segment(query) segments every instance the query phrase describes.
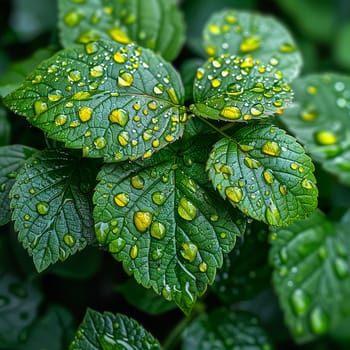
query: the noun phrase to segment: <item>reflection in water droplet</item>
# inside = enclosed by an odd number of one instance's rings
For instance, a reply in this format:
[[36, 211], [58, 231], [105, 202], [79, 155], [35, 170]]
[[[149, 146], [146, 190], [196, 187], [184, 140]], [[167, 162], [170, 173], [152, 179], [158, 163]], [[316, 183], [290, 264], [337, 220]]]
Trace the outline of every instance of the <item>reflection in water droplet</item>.
[[96, 148], [97, 149], [99, 150], [104, 148], [107, 144], [107, 140], [104, 137], [100, 136], [102, 137], [98, 137], [94, 140], [94, 144]]
[[86, 122], [90, 120], [92, 116], [93, 110], [91, 108], [84, 106], [80, 108], [78, 112], [79, 119], [83, 122]]
[[144, 232], [148, 229], [152, 222], [153, 217], [152, 213], [151, 213], [147, 211], [137, 211], [134, 213], [133, 220], [134, 224], [137, 230], [142, 233], [143, 232]]
[[41, 215], [47, 215], [49, 211], [50, 207], [49, 203], [48, 203], [44, 201], [37, 203], [36, 208], [37, 212]]
[[249, 157], [245, 157], [244, 160], [244, 164], [251, 169], [256, 169], [260, 167], [261, 165], [261, 163], [257, 160]]
[[109, 243], [109, 247], [108, 250], [112, 253], [118, 253], [125, 247], [126, 243], [126, 241], [122, 238], [120, 237], [114, 240]]
[[37, 116], [43, 113], [48, 110], [48, 106], [46, 102], [39, 100], [34, 102], [34, 111]]
[[309, 190], [313, 188], [313, 183], [308, 179], [304, 179], [302, 182], [302, 187]]
[[163, 239], [166, 233], [166, 227], [161, 223], [157, 221], [154, 221], [151, 226], [150, 230], [151, 236], [160, 240]]
[[267, 142], [263, 144], [262, 149], [261, 149], [264, 154], [272, 156], [279, 156], [281, 151], [280, 147], [279, 146], [276, 142], [272, 141], [267, 141]]
[[167, 198], [165, 194], [163, 192], [157, 191], [152, 194], [152, 200], [155, 204], [160, 206], [164, 204]]
[[228, 199], [233, 202], [235, 203], [239, 203], [242, 199], [243, 197], [243, 193], [241, 188], [234, 186], [236, 187], [227, 187], [225, 191], [225, 193]]
[[305, 314], [308, 310], [310, 306], [311, 302], [311, 298], [306, 292], [301, 289], [298, 289], [294, 290], [290, 298], [291, 305], [293, 310], [297, 316], [301, 316]]
[[252, 107], [251, 107], [250, 111], [251, 115], [255, 116], [259, 116], [264, 112], [264, 108], [262, 104], [257, 104]]
[[232, 106], [226, 106], [220, 111], [220, 115], [225, 118], [233, 120], [239, 119], [242, 116], [241, 111], [238, 107]]
[[166, 285], [162, 290], [162, 295], [166, 300], [171, 301], [172, 299], [171, 290], [169, 285]]
[[274, 180], [274, 178], [270, 171], [268, 170], [267, 170], [263, 172], [263, 176], [265, 181], [266, 181], [267, 184], [272, 184]]
[[186, 242], [182, 244], [181, 256], [182, 255], [184, 259], [189, 260], [187, 261], [192, 262], [195, 260], [198, 250], [198, 248], [194, 243], [190, 242]]
[[280, 185], [279, 188], [280, 193], [284, 196], [285, 195], [287, 195], [288, 191], [288, 189], [286, 185]]
[[244, 53], [249, 52], [256, 50], [260, 47], [261, 43], [260, 39], [258, 37], [254, 36], [250, 36], [243, 39], [240, 45], [240, 51]]
[[73, 247], [75, 245], [76, 241], [75, 237], [73, 237], [73, 236], [69, 234], [65, 234], [63, 238], [63, 240], [68, 247]]
[[143, 177], [138, 175], [134, 176], [130, 179], [130, 182], [133, 188], [140, 190], [143, 189], [145, 182]]
[[203, 263], [200, 263], [198, 269], [199, 267], [199, 271], [203, 272], [203, 273], [207, 271], [208, 266], [205, 262], [201, 262]]
[[57, 126], [61, 126], [65, 124], [67, 121], [67, 116], [62, 114], [58, 115], [55, 118], [55, 123]]
[[129, 115], [127, 111], [123, 109], [116, 109], [112, 111], [111, 112], [109, 115], [109, 119], [111, 122], [112, 123], [116, 123], [123, 127], [128, 123], [129, 119]]
[[129, 202], [130, 198], [128, 193], [123, 192], [114, 196], [114, 201], [117, 206], [121, 207], [125, 207]]
[[327, 315], [323, 309], [319, 306], [318, 306], [314, 308], [310, 314], [310, 326], [313, 332], [318, 335], [326, 333], [328, 330], [329, 324], [329, 320]]
[[179, 200], [178, 212], [181, 217], [185, 220], [190, 221], [196, 218], [197, 214], [197, 209], [192, 202], [191, 202], [184, 197], [181, 197], [180, 202]]
[[133, 76], [129, 73], [124, 71], [120, 71], [120, 73], [118, 77], [117, 83], [119, 87], [128, 87], [132, 85], [134, 80]]

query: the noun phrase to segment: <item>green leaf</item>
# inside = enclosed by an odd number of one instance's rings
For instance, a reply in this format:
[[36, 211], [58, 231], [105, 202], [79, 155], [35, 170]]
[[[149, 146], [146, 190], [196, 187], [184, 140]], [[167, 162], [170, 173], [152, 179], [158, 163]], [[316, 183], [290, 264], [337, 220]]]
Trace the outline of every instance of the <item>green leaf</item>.
[[104, 245], [108, 245], [108, 249], [117, 260], [123, 262], [124, 269], [146, 288], [152, 287], [157, 294], [162, 294], [165, 299], [172, 300], [188, 315], [197, 298], [205, 292], [207, 285], [213, 283], [215, 277], [216, 269], [222, 265], [223, 253], [228, 252], [233, 248], [236, 236], [244, 232], [245, 222], [239, 212], [232, 211], [212, 190], [206, 176], [204, 166], [209, 147], [198, 141], [191, 146], [187, 144], [184, 151], [173, 152], [165, 150], [149, 162], [104, 166], [98, 176], [99, 181], [94, 198], [95, 207], [94, 214], [98, 241]]
[[211, 350], [215, 349], [226, 350], [236, 349], [245, 350], [253, 349], [272, 350], [272, 345], [265, 331], [260, 324], [256, 317], [246, 312], [220, 308], [215, 310], [209, 314], [203, 315], [194, 320], [186, 330], [184, 336], [182, 350]]
[[271, 65], [285, 76], [285, 79], [289, 82], [299, 75], [302, 64], [302, 58], [291, 35], [283, 24], [279, 22], [276, 18], [245, 11], [227, 10], [223, 10], [212, 15], [205, 26], [203, 34], [205, 51], [210, 56], [219, 56], [223, 54], [230, 55], [237, 55], [243, 57], [247, 55], [251, 55], [257, 60], [261, 61], [262, 65]]
[[194, 81], [197, 69], [201, 66], [203, 65], [203, 60], [196, 58], [186, 59], [181, 65], [180, 68], [180, 72], [182, 80], [184, 85], [185, 91], [185, 101], [192, 100], [193, 96], [193, 91]]
[[311, 341], [323, 334], [336, 331], [342, 326], [345, 319], [350, 317], [350, 307], [348, 301], [350, 293], [350, 242], [348, 231], [350, 219], [347, 215], [342, 222], [334, 223], [328, 220], [321, 212], [316, 211], [308, 220], [297, 222], [285, 229], [280, 229], [271, 235], [272, 248], [270, 254], [271, 262], [274, 268], [273, 277], [273, 282], [283, 309], [286, 323], [295, 339], [300, 342]]
[[9, 145], [0, 147], [0, 225], [3, 225], [7, 223], [11, 220], [10, 201], [9, 194], [12, 187], [15, 182], [18, 172], [23, 165], [26, 160], [30, 157], [37, 151], [33, 148], [21, 145]]
[[306, 150], [310, 153], [314, 160], [319, 162], [326, 171], [336, 175], [344, 184], [350, 185], [350, 121], [349, 117], [350, 109], [349, 99], [350, 89], [350, 77], [337, 74], [314, 74], [296, 80], [293, 84], [295, 90], [297, 103], [294, 107], [286, 111], [286, 115], [282, 119], [287, 128], [304, 144]]
[[349, 55], [350, 47], [350, 24], [346, 22], [340, 28], [336, 38], [335, 39], [333, 50], [333, 55], [336, 62], [342, 67], [346, 69], [350, 69], [350, 53]]
[[59, 260], [64, 261], [71, 255], [82, 249], [93, 240], [94, 233], [93, 228], [91, 197], [90, 193], [93, 187], [95, 177], [94, 164], [88, 161], [82, 161], [61, 150], [48, 150], [37, 153], [28, 160], [17, 177], [16, 181], [10, 193], [13, 212], [13, 219], [15, 223], [15, 229], [19, 232], [18, 239], [33, 257], [36, 269], [40, 272]]
[[217, 273], [215, 281], [211, 289], [224, 303], [231, 304], [237, 301], [252, 299], [260, 293], [263, 289], [267, 289], [270, 285], [271, 269], [268, 263], [268, 250], [269, 246], [267, 243], [267, 227], [262, 225], [254, 220], [253, 223], [247, 227], [246, 233], [238, 240], [234, 250], [228, 254], [224, 256], [224, 260], [223, 267]]
[[296, 220], [309, 216], [315, 209], [317, 205], [317, 196], [318, 192], [315, 178], [313, 174], [314, 166], [311, 160], [294, 138], [288, 135], [282, 130], [269, 125], [257, 125], [245, 127], [236, 132], [232, 138], [223, 138], [215, 144], [208, 161], [207, 167], [211, 181], [222, 197], [229, 200], [232, 205], [254, 219], [276, 226], [285, 226]]
[[108, 312], [100, 313], [90, 309], [89, 308], [78, 330], [74, 339], [70, 345], [69, 350], [79, 350], [83, 349], [90, 350], [107, 350], [124, 349], [137, 350], [141, 349], [146, 350], [154, 350], [161, 349], [160, 345], [156, 339], [134, 320], [121, 314], [113, 314]]
[[274, 113], [281, 113], [283, 109], [287, 107], [293, 98], [293, 93], [290, 87], [283, 79], [283, 74], [269, 64], [264, 65], [254, 60], [249, 56], [245, 58], [241, 58], [237, 56], [228, 56], [222, 55], [215, 58], [211, 58], [201, 67], [197, 70], [193, 93], [194, 97], [194, 104], [190, 106], [193, 113], [207, 118], [229, 121], [246, 121], [252, 119], [260, 119], [268, 116]]
[[38, 307], [42, 298], [41, 294], [33, 284], [22, 280], [14, 275], [10, 274], [1, 274], [0, 279], [0, 348], [4, 349], [8, 349], [21, 340], [26, 328], [32, 323], [36, 316]]
[[171, 65], [150, 50], [137, 47], [133, 44], [122, 46], [112, 42], [92, 42], [81, 48], [63, 50], [48, 60], [43, 62], [26, 80], [23, 85], [5, 98], [5, 104], [16, 113], [26, 116], [31, 123], [48, 133], [49, 137], [64, 142], [68, 148], [82, 148], [85, 157], [102, 157], [109, 162], [142, 157], [147, 158], [156, 150], [160, 149], [181, 136], [183, 131], [183, 124], [187, 119], [183, 104], [184, 90], [179, 76]]
[[121, 1], [105, 0], [93, 0], [79, 1], [63, 0], [59, 2], [59, 25], [61, 32], [61, 40], [64, 47], [70, 47], [102, 39], [115, 41], [121, 44], [128, 44], [134, 42], [141, 46], [149, 48], [156, 52], [161, 54], [165, 59], [170, 60], [174, 59], [181, 49], [184, 42], [184, 35], [185, 27], [182, 14], [177, 7], [175, 0], [149, 0], [146, 2], [142, 0]]
[[136, 308], [148, 314], [155, 315], [161, 314], [175, 308], [176, 304], [159, 297], [154, 291], [150, 289], [146, 289], [139, 284], [133, 279], [131, 279], [126, 282], [122, 284], [117, 286], [116, 290], [125, 298], [127, 302]]
[[0, 146], [3, 146], [9, 144], [10, 140], [11, 125], [7, 117], [7, 114], [5, 110], [6, 109], [1, 106], [0, 107]]

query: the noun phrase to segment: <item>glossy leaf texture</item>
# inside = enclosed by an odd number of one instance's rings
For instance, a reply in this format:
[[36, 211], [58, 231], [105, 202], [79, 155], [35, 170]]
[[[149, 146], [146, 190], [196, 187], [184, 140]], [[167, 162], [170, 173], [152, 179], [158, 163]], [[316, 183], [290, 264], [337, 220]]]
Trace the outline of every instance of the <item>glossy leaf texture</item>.
[[10, 201], [9, 194], [12, 187], [16, 180], [19, 171], [27, 159], [33, 155], [36, 151], [35, 149], [27, 146], [19, 145], [9, 145], [0, 147], [0, 225], [3, 225], [9, 222], [11, 219]]
[[250, 12], [233, 10], [223, 10], [223, 11], [215, 13], [210, 17], [203, 31], [204, 45], [206, 53], [211, 57], [219, 56], [223, 54], [232, 55], [237, 55], [241, 57], [251, 55], [257, 60], [261, 61], [262, 65], [271, 65], [285, 77], [286, 81], [290, 82], [299, 75], [302, 64], [302, 58], [291, 35], [283, 23], [273, 17]]
[[283, 78], [283, 74], [277, 70], [270, 64], [265, 65], [253, 60], [252, 56], [243, 57], [222, 55], [214, 58], [212, 56], [203, 66], [197, 69], [196, 76], [194, 83], [193, 94], [194, 102], [190, 107], [193, 113], [211, 119], [218, 119], [226, 121], [247, 121], [253, 119], [258, 119], [265, 118], [275, 113], [282, 113], [284, 108], [288, 107], [293, 98], [293, 93], [290, 87]]
[[240, 311], [236, 311], [226, 308], [219, 308], [210, 313], [199, 316], [192, 322], [186, 330], [183, 336], [183, 341], [182, 350], [209, 350], [218, 349], [222, 350], [239, 349], [245, 350], [252, 349], [261, 349], [268, 350], [272, 349], [272, 345], [267, 334], [260, 324], [259, 320], [254, 316], [246, 312]]
[[33, 322], [37, 315], [38, 308], [42, 300], [42, 296], [38, 289], [33, 284], [22, 279], [14, 275], [3, 273], [0, 277], [0, 347], [3, 349], [11, 349], [21, 341], [26, 329]]
[[91, 309], [88, 309], [82, 322], [79, 327], [73, 340], [68, 350], [79, 350], [83, 349], [90, 350], [98, 350], [102, 349], [106, 350], [119, 349], [125, 349], [136, 350], [140, 349], [147, 350], [160, 350], [161, 348], [159, 342], [148, 332], [134, 320], [121, 314], [113, 314], [109, 312], [100, 313]]
[[181, 11], [178, 8], [174, 0], [130, 0], [126, 1], [120, 0], [87, 0], [81, 1], [61, 0], [59, 3], [59, 26], [61, 33], [61, 42], [66, 48], [102, 39], [114, 41], [121, 44], [127, 44], [134, 42], [141, 46], [149, 48], [160, 54], [169, 61], [175, 59], [182, 47], [184, 40], [185, 25]]
[[229, 252], [234, 246], [236, 236], [244, 232], [245, 226], [244, 217], [238, 212], [233, 211], [212, 190], [205, 173], [204, 165], [208, 153], [203, 142], [188, 146], [187, 150], [176, 152], [165, 150], [145, 163], [119, 164], [104, 166], [98, 176], [99, 183], [94, 196], [94, 215], [98, 242], [103, 245], [108, 245], [108, 249], [117, 260], [123, 262], [124, 269], [146, 288], [152, 287], [157, 294], [161, 294], [165, 299], [174, 301], [186, 314], [190, 312], [197, 298], [205, 292], [208, 284], [212, 284], [215, 277], [216, 269], [222, 265], [223, 253]]
[[125, 46], [110, 42], [95, 42], [86, 44], [85, 48], [64, 49], [48, 60], [42, 62], [20, 87], [6, 97], [5, 104], [16, 113], [26, 116], [30, 123], [47, 132], [49, 137], [65, 143], [68, 148], [83, 148], [83, 155], [87, 157], [102, 157], [109, 162], [141, 157], [145, 158], [150, 157], [153, 152], [160, 149], [180, 137], [183, 131], [183, 124], [187, 118], [182, 106], [184, 93], [182, 83], [178, 74], [172, 66], [159, 56], [149, 50], [130, 44]]
[[314, 160], [319, 162], [326, 171], [331, 173], [338, 177], [345, 184], [350, 185], [350, 77], [337, 74], [314, 74], [297, 79], [292, 85], [295, 90], [297, 102], [294, 107], [287, 111], [285, 116], [282, 120], [287, 128], [303, 143], [306, 150], [310, 153]]
[[274, 226], [286, 226], [296, 220], [307, 217], [317, 208], [317, 198], [318, 192], [314, 175], [314, 165], [300, 144], [292, 137], [288, 135], [282, 130], [270, 125], [254, 125], [244, 127], [235, 133], [231, 138], [227, 137], [222, 139], [215, 144], [208, 160], [207, 167], [210, 180], [221, 196], [250, 217]]
[[36, 269], [40, 272], [59, 260], [63, 261], [93, 241], [94, 237], [92, 214], [91, 193], [96, 175], [89, 161], [82, 161], [61, 150], [48, 150], [37, 153], [26, 161], [17, 177], [10, 193], [11, 199], [12, 217], [15, 223], [15, 228], [18, 232], [18, 239], [33, 257]]
[[261, 291], [270, 287], [271, 273], [271, 268], [268, 263], [268, 256], [269, 246], [267, 238], [267, 234], [268, 230], [267, 226], [255, 221], [248, 225], [245, 234], [238, 239], [234, 250], [224, 256], [223, 267], [217, 272], [214, 284], [211, 289], [223, 302], [230, 305], [235, 302], [239, 301], [252, 299], [258, 295]]
[[[339, 329], [344, 328], [344, 320], [350, 318], [350, 308], [348, 303], [350, 292], [350, 253], [349, 249], [350, 243], [348, 232], [349, 222], [349, 214], [340, 222], [331, 222], [320, 212], [315, 212], [308, 220], [297, 222], [285, 229], [281, 229], [271, 234], [271, 242], [272, 246], [270, 257], [274, 268], [273, 277], [273, 282], [283, 310], [286, 323], [296, 340], [300, 342], [310, 341], [326, 333], [339, 332]], [[348, 338], [348, 328], [344, 330]]]

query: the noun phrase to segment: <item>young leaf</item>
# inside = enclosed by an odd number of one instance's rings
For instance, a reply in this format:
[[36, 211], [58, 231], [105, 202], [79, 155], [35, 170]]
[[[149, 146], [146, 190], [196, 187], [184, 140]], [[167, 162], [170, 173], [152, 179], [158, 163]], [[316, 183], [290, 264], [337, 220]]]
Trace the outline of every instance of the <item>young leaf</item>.
[[204, 165], [207, 153], [203, 142], [191, 147], [187, 151], [175, 153], [165, 150], [147, 163], [117, 164], [104, 166], [98, 176], [100, 181], [96, 188], [94, 216], [98, 241], [104, 245], [108, 245], [108, 249], [117, 260], [123, 262], [124, 269], [146, 288], [152, 287], [157, 294], [162, 294], [165, 299], [172, 300], [188, 315], [197, 298], [205, 292], [207, 285], [213, 283], [216, 269], [222, 265], [223, 253], [230, 251], [234, 245], [236, 236], [244, 232], [245, 224], [242, 215], [238, 212], [231, 213], [225, 203], [211, 191], [205, 172]]
[[282, 74], [269, 64], [265, 65], [253, 60], [250, 55], [245, 58], [241, 58], [237, 56], [228, 56], [222, 55], [215, 58], [211, 57], [204, 65], [197, 70], [193, 89], [194, 103], [190, 107], [193, 113], [208, 118], [229, 121], [246, 121], [252, 119], [260, 119], [268, 116], [274, 113], [282, 113], [283, 108], [287, 107], [293, 98], [293, 93], [290, 87], [284, 80]]
[[134, 42], [141, 46], [149, 48], [160, 54], [169, 61], [175, 58], [179, 52], [184, 42], [184, 35], [185, 27], [182, 14], [177, 7], [175, 0], [149, 0], [146, 2], [142, 0], [117, 1], [109, 0], [89, 0], [81, 1], [61, 0], [59, 3], [59, 25], [61, 32], [61, 40], [64, 47], [70, 47], [102, 39], [105, 40], [111, 40], [121, 44], [128, 44]]
[[249, 224], [244, 235], [238, 239], [234, 250], [228, 254], [224, 256], [223, 267], [217, 272], [214, 284], [211, 289], [224, 303], [231, 304], [238, 301], [251, 299], [258, 295], [263, 289], [267, 289], [270, 285], [271, 273], [271, 269], [268, 263], [268, 250], [269, 246], [267, 242], [267, 226], [255, 221], [250, 225]]
[[223, 10], [212, 15], [204, 29], [203, 35], [205, 51], [210, 56], [219, 56], [223, 54], [243, 56], [251, 55], [265, 65], [269, 64], [285, 76], [285, 79], [289, 82], [298, 76], [302, 65], [302, 58], [291, 35], [282, 23], [270, 16], [266, 16], [245, 11], [227, 10]]
[[9, 194], [17, 176], [18, 172], [23, 165], [26, 160], [34, 154], [36, 150], [30, 147], [25, 146], [21, 145], [9, 145], [0, 147], [0, 225], [3, 225], [7, 223], [11, 220], [10, 201]]
[[20, 172], [10, 193], [13, 212], [13, 219], [15, 223], [15, 228], [19, 233], [19, 240], [32, 256], [36, 269], [40, 272], [59, 260], [64, 261], [71, 255], [82, 249], [92, 241], [94, 234], [93, 229], [91, 200], [90, 195], [95, 179], [95, 174], [90, 163], [81, 161], [61, 150], [49, 150], [40, 152], [29, 158]]
[[156, 339], [134, 320], [123, 315], [106, 312], [102, 314], [93, 310], [88, 309], [84, 318], [78, 330], [74, 339], [70, 345], [69, 350], [79, 350], [84, 349], [95, 350], [106, 349], [104, 350], [121, 349], [133, 349], [154, 350], [161, 349], [160, 345]]
[[210, 180], [223, 198], [228, 199], [231, 204], [253, 218], [274, 226], [285, 226], [296, 220], [309, 216], [317, 206], [317, 190], [315, 178], [313, 174], [314, 166], [311, 160], [294, 138], [288, 135], [282, 130], [269, 125], [256, 125], [245, 127], [236, 132], [232, 138], [223, 138], [215, 144], [207, 164]]
[[49, 137], [64, 142], [68, 148], [82, 148], [85, 157], [102, 157], [109, 162], [142, 157], [147, 158], [156, 150], [160, 149], [181, 136], [183, 131], [183, 124], [187, 119], [183, 104], [184, 92], [180, 77], [171, 65], [150, 50], [137, 47], [133, 44], [123, 46], [110, 42], [95, 42], [86, 44], [85, 49], [81, 48], [63, 50], [48, 60], [43, 62], [25, 81], [23, 85], [6, 97], [5, 102], [10, 109], [19, 114], [26, 116], [31, 123], [48, 133]]
[[298, 137], [304, 145], [306, 150], [310, 152], [314, 160], [318, 161], [326, 171], [336, 175], [343, 183], [350, 185], [350, 122], [349, 118], [350, 108], [349, 100], [350, 88], [350, 77], [337, 74], [316, 74], [304, 77], [293, 82], [298, 103], [294, 107], [287, 111], [285, 116], [282, 120], [290, 131]]
[[323, 334], [334, 331], [341, 327], [345, 319], [350, 317], [350, 307], [348, 301], [350, 293], [350, 258], [349, 251], [350, 241], [348, 233], [349, 221], [349, 215], [340, 223], [331, 223], [321, 212], [315, 212], [308, 220], [297, 222], [285, 229], [281, 229], [271, 234], [271, 242], [272, 246], [270, 258], [274, 268], [273, 277], [273, 282], [283, 309], [286, 323], [296, 340], [300, 342], [310, 341]]
[[256, 317], [246, 312], [240, 311], [235, 311], [221, 308], [215, 310], [209, 314], [201, 316], [194, 320], [186, 330], [184, 336], [182, 350], [205, 350], [220, 349], [224, 350], [235, 349], [262, 349], [267, 350], [272, 349], [272, 345], [265, 331], [260, 324]]
[[41, 301], [42, 296], [38, 289], [33, 284], [26, 282], [15, 276], [10, 274], [1, 274], [0, 279], [0, 348], [5, 349], [12, 349], [21, 340], [21, 336], [26, 328], [32, 323], [36, 316], [38, 307]]

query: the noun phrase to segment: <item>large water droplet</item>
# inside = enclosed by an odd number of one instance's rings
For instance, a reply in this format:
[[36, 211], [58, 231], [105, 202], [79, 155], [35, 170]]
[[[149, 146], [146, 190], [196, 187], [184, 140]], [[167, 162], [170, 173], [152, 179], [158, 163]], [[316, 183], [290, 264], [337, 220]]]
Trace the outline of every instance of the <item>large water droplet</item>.
[[152, 222], [153, 217], [152, 213], [151, 213], [147, 211], [137, 211], [134, 213], [133, 220], [134, 224], [137, 230], [142, 233], [143, 232], [144, 232], [148, 229]]
[[200, 263], [198, 267], [200, 272], [204, 272], [203, 273], [207, 271], [208, 266], [207, 263], [203, 262], [201, 263]]
[[244, 53], [249, 52], [256, 50], [260, 47], [261, 43], [260, 39], [258, 37], [254, 36], [250, 36], [243, 39], [240, 45], [240, 51]]
[[187, 261], [192, 262], [195, 260], [198, 250], [198, 246], [191, 242], [186, 242], [182, 244], [181, 256], [182, 255], [184, 259], [189, 260]]
[[119, 74], [117, 82], [118, 86], [123, 87], [128, 87], [132, 85], [134, 80], [133, 75], [129, 73], [122, 70], [121, 70]]
[[36, 208], [37, 212], [41, 215], [47, 215], [49, 211], [50, 207], [49, 203], [48, 203], [44, 201], [37, 203]]
[[62, 114], [58, 115], [55, 118], [55, 123], [57, 126], [61, 126], [65, 124], [67, 121], [67, 116]]
[[99, 150], [104, 148], [107, 144], [107, 140], [103, 137], [102, 136], [100, 137], [95, 138], [94, 142], [95, 148]]
[[123, 127], [126, 125], [129, 120], [129, 115], [127, 111], [123, 109], [114, 109], [109, 115], [109, 119], [112, 123], [116, 123]]
[[68, 233], [64, 235], [63, 240], [64, 242], [67, 246], [72, 248], [75, 245], [76, 241], [75, 237], [73, 237], [70, 233], [69, 235]]
[[272, 174], [269, 170], [267, 170], [263, 172], [263, 176], [265, 181], [266, 181], [267, 184], [272, 184], [274, 182], [274, 178]]
[[242, 199], [243, 198], [243, 194], [242, 189], [236, 186], [232, 187], [228, 187], [225, 189], [225, 193], [228, 199], [231, 201], [235, 203], [239, 203]]
[[167, 198], [165, 194], [163, 192], [157, 191], [152, 194], [152, 200], [155, 204], [160, 206], [164, 204]]
[[264, 108], [262, 104], [255, 104], [255, 105], [251, 107], [250, 112], [252, 116], [259, 116], [263, 114], [264, 110]]
[[337, 136], [333, 133], [329, 131], [317, 131], [314, 136], [317, 143], [321, 145], [332, 145], [336, 143], [337, 143]]
[[129, 202], [130, 198], [128, 193], [122, 192], [123, 193], [118, 193], [118, 194], [114, 196], [114, 201], [117, 206], [121, 207], [125, 207]]
[[160, 240], [163, 239], [166, 233], [166, 227], [161, 223], [157, 221], [154, 221], [151, 226], [150, 230], [151, 236]]
[[100, 65], [95, 66], [90, 69], [90, 74], [91, 76], [97, 78], [95, 77], [99, 77], [103, 76], [104, 72], [104, 67], [101, 63]]
[[297, 316], [301, 316], [305, 314], [308, 310], [310, 306], [311, 302], [311, 298], [306, 292], [301, 289], [295, 289], [290, 298], [291, 305], [293, 310]]
[[117, 28], [112, 28], [108, 30], [108, 33], [112, 39], [122, 44], [127, 44], [131, 43], [131, 40], [125, 31], [124, 31], [119, 27]]
[[308, 179], [304, 179], [301, 184], [302, 184], [302, 187], [309, 190], [313, 188], [313, 183]]
[[43, 113], [48, 110], [48, 106], [46, 102], [39, 100], [34, 102], [34, 111], [37, 116]]
[[313, 332], [318, 335], [323, 334], [327, 332], [329, 327], [329, 319], [327, 315], [323, 309], [319, 306], [318, 306], [314, 308], [310, 314], [310, 326]]
[[130, 256], [132, 259], [136, 259], [138, 255], [139, 250], [137, 245], [134, 245], [130, 250]]
[[273, 204], [272, 204], [268, 206], [265, 213], [266, 219], [269, 224], [278, 226], [280, 223], [280, 213], [276, 206]]
[[79, 119], [83, 122], [86, 122], [90, 120], [92, 116], [93, 110], [89, 107], [84, 106], [80, 108], [78, 112]]
[[122, 238], [120, 237], [114, 240], [109, 243], [109, 248], [108, 248], [111, 253], [118, 253], [125, 247], [126, 243], [126, 241]]
[[196, 218], [197, 214], [197, 209], [193, 203], [188, 200], [184, 197], [181, 197], [180, 202], [179, 200], [178, 212], [181, 217], [185, 220], [190, 221]]
[[279, 146], [276, 142], [272, 141], [266, 141], [268, 142], [264, 143], [261, 149], [264, 154], [272, 156], [279, 156], [281, 151], [280, 147]]
[[240, 118], [242, 114], [241, 115], [241, 111], [238, 107], [232, 106], [226, 106], [220, 111], [220, 115], [225, 118], [232, 120], [235, 120]]
[[130, 182], [133, 188], [140, 190], [143, 189], [145, 182], [144, 178], [142, 176], [136, 175], [137, 176], [133, 176], [130, 180]]
[[337, 257], [334, 261], [333, 266], [337, 276], [339, 277], [337, 278], [343, 279], [347, 277], [349, 273], [349, 266], [347, 261], [342, 258]]
[[260, 161], [257, 160], [249, 157], [245, 157], [244, 160], [244, 164], [251, 169], [256, 169], [260, 167], [261, 165]]

